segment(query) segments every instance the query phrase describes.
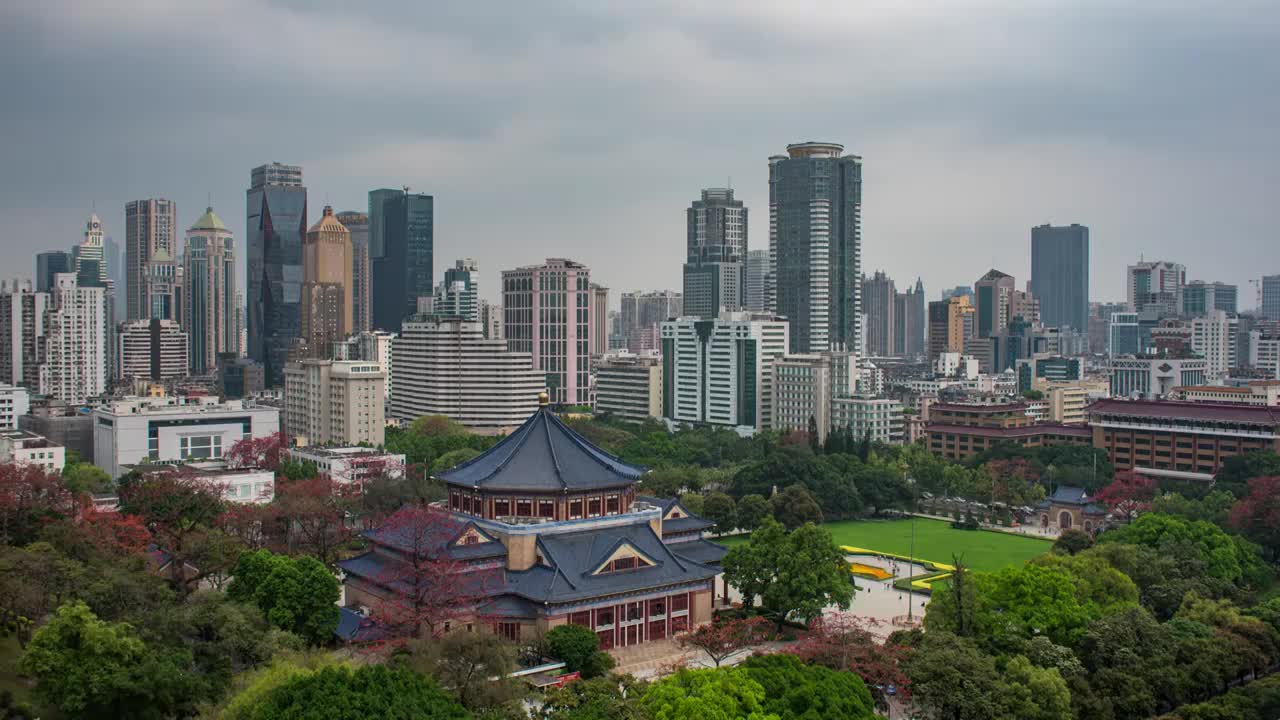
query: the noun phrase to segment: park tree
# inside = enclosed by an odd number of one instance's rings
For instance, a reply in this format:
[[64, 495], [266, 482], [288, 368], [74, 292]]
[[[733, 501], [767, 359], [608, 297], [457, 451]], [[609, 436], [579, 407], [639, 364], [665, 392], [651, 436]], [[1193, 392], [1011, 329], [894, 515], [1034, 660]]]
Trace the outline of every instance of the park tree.
[[1054, 553], [1073, 555], [1088, 549], [1094, 545], [1094, 540], [1092, 536], [1084, 531], [1072, 528], [1062, 532], [1054, 542], [1052, 548]]
[[242, 555], [227, 591], [231, 598], [256, 604], [274, 626], [293, 633], [315, 645], [325, 644], [331, 639], [339, 617], [337, 605], [339, 590], [337, 580], [322, 563], [312, 557], [291, 558], [274, 554], [264, 549]]
[[803, 485], [796, 484], [790, 486], [770, 499], [769, 503], [774, 518], [790, 530], [797, 528], [806, 523], [821, 523], [823, 519], [822, 511], [817, 501]]
[[811, 415], [808, 421], [806, 433], [811, 451], [816, 454], [820, 449], [819, 434], [816, 417]]
[[722, 492], [713, 492], [704, 497], [702, 516], [715, 524], [715, 532], [723, 534], [734, 529], [736, 525], [736, 508], [732, 497]]
[[1240, 498], [1247, 493], [1247, 482], [1253, 478], [1280, 475], [1280, 454], [1270, 450], [1260, 450], [1226, 458], [1215, 476], [1215, 486], [1228, 490]]
[[294, 552], [303, 552], [314, 556], [329, 565], [336, 561], [338, 549], [351, 538], [351, 530], [347, 523], [348, 509], [356, 503], [361, 491], [357, 484], [336, 481], [329, 475], [318, 475], [310, 478], [277, 483], [276, 496], [271, 506], [288, 537], [287, 547]]
[[1158, 488], [1155, 480], [1133, 472], [1124, 472], [1116, 475], [1114, 480], [1097, 493], [1096, 500], [1104, 505], [1115, 516], [1124, 518], [1126, 522], [1130, 522], [1141, 514], [1150, 510]]
[[437, 457], [432, 464], [433, 472], [443, 472], [474, 458], [480, 454], [480, 451], [469, 447], [462, 447], [444, 453]]
[[1001, 502], [1012, 505], [1023, 505], [1036, 499], [1033, 494], [1033, 488], [1040, 488], [1040, 473], [1030, 460], [1019, 457], [1018, 458], [996, 459], [985, 463], [984, 467], [992, 481], [992, 499], [997, 502]]
[[818, 617], [824, 607], [831, 605], [846, 607], [851, 602], [854, 587], [847, 563], [826, 529], [807, 524], [788, 534], [778, 522], [767, 518], [761, 528], [753, 533], [747, 543], [732, 547], [722, 562], [726, 580], [743, 594], [743, 607], [751, 607], [758, 596], [766, 614], [772, 617], [780, 628], [791, 615], [805, 622]]
[[565, 662], [568, 672], [580, 672], [584, 678], [597, 677], [606, 673], [613, 665], [612, 657], [599, 649], [599, 637], [590, 629], [581, 625], [565, 624], [551, 629], [544, 638], [549, 654]]
[[1094, 554], [1063, 555], [1059, 554], [1044, 554], [1029, 562], [1035, 566], [1057, 569], [1065, 573], [1076, 589], [1076, 598], [1091, 618], [1098, 617], [1138, 605], [1139, 591], [1135, 583], [1125, 574], [1111, 565], [1103, 558]]
[[1074, 717], [1069, 686], [1056, 668], [1043, 668], [1033, 665], [1026, 657], [1019, 655], [1010, 660], [1005, 667], [1003, 679], [1007, 687], [1005, 702], [1009, 715], [1020, 720], [1070, 720]]
[[223, 459], [231, 468], [257, 468], [277, 472], [286, 459], [287, 437], [282, 433], [275, 433], [262, 437], [251, 437], [242, 439], [231, 446], [224, 455]]
[[114, 488], [114, 483], [108, 473], [104, 470], [91, 463], [83, 462], [67, 463], [62, 470], [63, 482], [68, 491], [76, 495], [110, 493]]
[[1248, 493], [1232, 506], [1229, 517], [1229, 524], [1265, 549], [1268, 557], [1274, 561], [1280, 558], [1280, 474], [1250, 478], [1247, 483]]
[[879, 514], [891, 509], [912, 509], [914, 502], [914, 494], [901, 468], [883, 461], [873, 461], [856, 468], [853, 473], [853, 479], [862, 502], [873, 509], [875, 513]]
[[380, 585], [399, 588], [375, 603], [371, 614], [395, 643], [419, 637], [425, 632], [434, 638], [442, 635], [452, 620], [471, 615], [476, 607], [501, 581], [501, 570], [479, 569], [451, 556], [451, 544], [461, 533], [465, 523], [437, 507], [407, 505], [391, 515], [374, 533], [398, 550], [400, 560], [387, 565], [374, 579]]
[[341, 718], [374, 717], [392, 720], [464, 720], [470, 715], [463, 707], [426, 677], [411, 670], [380, 665], [367, 665], [356, 668], [337, 665], [324, 667], [314, 672], [296, 675], [266, 694], [258, 706], [250, 713], [250, 720], [276, 720], [282, 718]]
[[710, 718], [730, 718], [746, 720], [770, 720], [776, 717], [764, 710], [765, 692], [763, 687], [740, 668], [681, 670], [649, 686], [641, 700], [641, 704], [655, 720], [706, 720]]
[[806, 665], [796, 655], [784, 654], [754, 655], [739, 666], [749, 678], [760, 684], [764, 690], [763, 711], [782, 720], [816, 720], [828, 718], [838, 718], [850, 720], [871, 720], [875, 715], [872, 698], [864, 682], [854, 673], [834, 670], [818, 665]]
[[66, 489], [60, 476], [45, 470], [42, 466], [25, 463], [0, 463], [0, 542], [12, 545], [24, 545], [35, 540], [43, 524], [50, 521], [70, 517], [76, 512], [77, 504], [73, 495]]
[[686, 492], [679, 497], [680, 504], [690, 513], [701, 516], [704, 510], [704, 496], [696, 492]]
[[924, 634], [921, 644], [910, 653], [906, 663], [907, 673], [911, 681], [913, 704], [937, 717], [952, 720], [1014, 720], [1006, 711], [1006, 687], [1001, 681], [993, 659], [979, 650], [974, 642], [947, 632], [930, 630]]
[[145, 474], [131, 479], [120, 486], [120, 510], [125, 513], [141, 516], [157, 542], [171, 556], [169, 582], [182, 594], [188, 593], [202, 580], [222, 575], [236, 563], [241, 546], [238, 542], [217, 528], [224, 507], [221, 489], [213, 483], [181, 471], [165, 470]]
[[765, 517], [770, 515], [768, 503], [762, 496], [755, 494], [748, 494], [739, 499], [737, 503], [737, 526], [743, 530], [754, 531], [760, 526]]
[[71, 718], [129, 717], [160, 720], [167, 717], [190, 714], [202, 693], [200, 680], [186, 671], [191, 658], [184, 651], [150, 647], [126, 624], [105, 622], [94, 615], [86, 604], [78, 602], [62, 606], [50, 621], [36, 633], [17, 665], [20, 671], [36, 680], [36, 695], [41, 701], [58, 708], [62, 717]]
[[1007, 567], [996, 573], [971, 574], [966, 581], [973, 586], [971, 621], [968, 607], [956, 607], [956, 593], [934, 593], [924, 620], [928, 629], [967, 635], [980, 639], [985, 646], [995, 649], [1015, 648], [1031, 637], [1042, 634], [1060, 644], [1071, 645], [1091, 618], [1090, 609], [1078, 599], [1076, 587], [1067, 573], [1060, 569], [1030, 565], [1021, 567]]
[[473, 712], [503, 708], [516, 702], [525, 694], [522, 681], [509, 677], [517, 668], [517, 649], [496, 633], [455, 630], [438, 639], [421, 639], [413, 641], [408, 645], [408, 663], [410, 668], [433, 678], [438, 685], [448, 690], [463, 707]]
[[882, 642], [872, 631], [876, 623], [846, 614], [819, 617], [810, 622], [808, 629], [794, 648], [794, 653], [805, 662], [837, 670], [849, 671], [860, 677], [871, 691], [879, 707], [887, 708], [888, 697], [884, 689], [893, 685], [898, 691], [898, 698], [910, 699], [910, 685], [902, 664], [909, 649], [891, 637]]
[[651, 720], [652, 716], [640, 706], [639, 698], [643, 693], [643, 687], [629, 676], [611, 676], [580, 680], [567, 684], [561, 688], [548, 690], [543, 699], [543, 706], [533, 712], [532, 720]]
[[1213, 577], [1232, 582], [1238, 581], [1244, 576], [1241, 561], [1242, 549], [1223, 530], [1204, 521], [1191, 521], [1166, 515], [1148, 513], [1142, 515], [1129, 524], [1102, 534], [1097, 541], [1101, 544], [1122, 543], [1141, 545], [1165, 553], [1176, 552], [1180, 546], [1188, 549], [1204, 563], [1206, 571]]
[[771, 635], [767, 621], [760, 617], [734, 618], [721, 616], [690, 631], [676, 636], [675, 643], [683, 649], [693, 648], [703, 651], [718, 668], [724, 660], [740, 651], [762, 643], [769, 639]]

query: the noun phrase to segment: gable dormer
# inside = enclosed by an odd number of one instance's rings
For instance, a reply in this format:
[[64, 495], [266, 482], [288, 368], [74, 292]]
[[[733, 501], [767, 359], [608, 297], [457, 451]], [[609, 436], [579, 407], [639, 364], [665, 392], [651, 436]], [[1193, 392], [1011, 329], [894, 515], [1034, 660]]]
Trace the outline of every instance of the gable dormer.
[[590, 574], [597, 575], [639, 569], [655, 566], [659, 563], [630, 543], [623, 541], [618, 544], [603, 560], [596, 565]]
[[474, 524], [469, 522], [465, 525], [461, 531], [450, 543], [450, 547], [469, 546], [479, 545], [487, 543], [497, 542], [497, 539]]

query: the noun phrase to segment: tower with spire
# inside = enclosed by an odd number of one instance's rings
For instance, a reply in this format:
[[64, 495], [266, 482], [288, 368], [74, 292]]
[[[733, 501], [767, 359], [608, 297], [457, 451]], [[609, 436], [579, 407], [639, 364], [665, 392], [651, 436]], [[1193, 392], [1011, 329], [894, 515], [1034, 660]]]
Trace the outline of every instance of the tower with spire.
[[209, 206], [186, 232], [186, 247], [183, 257], [183, 326], [188, 335], [190, 368], [193, 373], [205, 373], [215, 368], [218, 354], [225, 352], [240, 353], [239, 330], [237, 319], [238, 293], [236, 282], [234, 235]]
[[108, 278], [108, 270], [104, 250], [104, 231], [100, 218], [93, 212], [87, 222], [83, 240], [72, 249], [73, 269], [80, 284], [86, 286], [104, 286]]

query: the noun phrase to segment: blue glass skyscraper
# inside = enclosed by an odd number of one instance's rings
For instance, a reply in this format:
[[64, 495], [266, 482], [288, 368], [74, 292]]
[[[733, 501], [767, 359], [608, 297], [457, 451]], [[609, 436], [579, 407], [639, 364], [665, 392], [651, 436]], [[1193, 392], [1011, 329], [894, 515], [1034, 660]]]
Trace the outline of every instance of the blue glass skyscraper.
[[1089, 228], [1083, 225], [1053, 226], [1048, 224], [1032, 228], [1031, 244], [1032, 248], [1031, 292], [1040, 302], [1042, 323], [1047, 326], [1070, 327], [1080, 332], [1086, 332], [1088, 328], [1089, 288]]
[[307, 197], [300, 167], [273, 163], [252, 169], [251, 185], [247, 192], [247, 324], [249, 357], [263, 364], [266, 385], [273, 386], [283, 385], [283, 374], [290, 346], [300, 334], [300, 301], [303, 276], [302, 247], [307, 225]]
[[[405, 317], [416, 313], [419, 298], [433, 297], [433, 196], [424, 194], [416, 194], [399, 191], [397, 195], [387, 196], [384, 191], [372, 191], [370, 195], [370, 246], [373, 283], [373, 323], [376, 329], [398, 332]], [[380, 212], [376, 225], [373, 219], [375, 209]]]

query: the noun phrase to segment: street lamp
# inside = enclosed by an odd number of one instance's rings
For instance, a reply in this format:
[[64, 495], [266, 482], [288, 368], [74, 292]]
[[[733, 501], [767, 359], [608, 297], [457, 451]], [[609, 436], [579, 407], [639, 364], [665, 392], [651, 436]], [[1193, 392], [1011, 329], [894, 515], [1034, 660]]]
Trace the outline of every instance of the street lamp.
[[911, 511], [911, 528], [909, 558], [907, 595], [908, 607], [908, 624], [910, 625], [913, 620], [913, 608], [914, 600], [912, 592], [912, 583], [914, 559], [915, 523], [918, 500], [915, 488], [915, 480], [907, 473], [904, 479], [911, 488], [913, 499]]

